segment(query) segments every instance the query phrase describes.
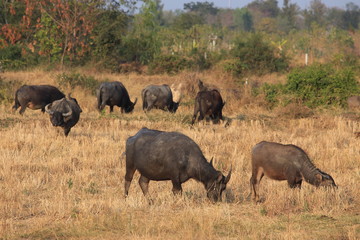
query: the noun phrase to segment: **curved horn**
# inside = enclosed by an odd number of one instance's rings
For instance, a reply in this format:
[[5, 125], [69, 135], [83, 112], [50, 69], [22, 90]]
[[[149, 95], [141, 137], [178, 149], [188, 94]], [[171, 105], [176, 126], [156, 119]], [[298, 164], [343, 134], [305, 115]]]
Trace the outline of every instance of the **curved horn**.
[[55, 113], [53, 111], [49, 109], [49, 107], [52, 103], [48, 104], [45, 106], [45, 111], [50, 114], [51, 114]]
[[72, 114], [72, 110], [68, 104], [66, 108], [69, 110], [69, 111], [65, 113], [62, 113], [63, 118], [64, 117], [67, 117], [71, 115]]
[[231, 177], [232, 167], [232, 165], [230, 169], [230, 170], [224, 181], [224, 182], [226, 185], [229, 181]]
[[137, 102], [137, 98], [135, 98], [135, 100], [133, 104], [134, 107]]

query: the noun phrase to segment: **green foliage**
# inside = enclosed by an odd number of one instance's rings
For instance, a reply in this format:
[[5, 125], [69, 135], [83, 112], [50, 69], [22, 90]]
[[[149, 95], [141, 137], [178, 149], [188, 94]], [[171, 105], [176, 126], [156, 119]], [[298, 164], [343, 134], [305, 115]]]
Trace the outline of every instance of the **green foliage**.
[[196, 2], [185, 3], [184, 6], [184, 10], [187, 10], [191, 12], [195, 12], [200, 14], [203, 15], [216, 15], [219, 10], [218, 8], [214, 7], [214, 3], [210, 3], [206, 1], [204, 2]]
[[52, 18], [45, 12], [41, 15], [40, 25], [41, 23], [42, 27], [43, 28], [39, 28], [35, 34], [35, 38], [39, 43], [40, 48], [39, 50], [39, 54], [48, 56], [49, 63], [59, 61], [61, 56], [62, 50], [61, 43], [61, 39], [59, 39], [59, 36], [61, 36], [60, 30], [54, 22]]
[[73, 89], [76, 87], [80, 87], [88, 90], [92, 93], [90, 94], [96, 95], [96, 91], [99, 86], [99, 81], [94, 78], [95, 77], [83, 75], [76, 73], [66, 74], [68, 73], [63, 73], [56, 76], [56, 78], [57, 84], [61, 87], [69, 88]]
[[231, 52], [234, 58], [237, 59], [238, 63], [234, 64], [234, 67], [238, 66], [241, 68], [236, 72], [242, 73], [246, 73], [244, 72], [261, 75], [272, 72], [279, 72], [287, 69], [288, 65], [288, 60], [284, 53], [276, 50], [274, 46], [270, 45], [270, 43], [264, 41], [263, 35], [259, 34], [250, 34], [250, 36], [246, 38], [240, 38], [236, 40], [234, 49]]
[[139, 14], [135, 18], [134, 27], [133, 31], [128, 34], [123, 40], [121, 55], [124, 56], [123, 59], [124, 62], [131, 62], [135, 61], [144, 64], [151, 62], [156, 55], [160, 54], [161, 42], [158, 36], [158, 32], [160, 27], [159, 18], [159, 3], [154, 0], [146, 1], [141, 9]]
[[191, 68], [192, 67], [194, 63], [193, 61], [179, 55], [158, 55], [149, 65], [149, 73], [152, 74], [160, 74], [164, 73], [171, 74], [175, 74], [185, 69]]
[[246, 8], [238, 8], [234, 10], [234, 18], [235, 26], [240, 29], [248, 32], [252, 30], [253, 30], [253, 17], [250, 11]]
[[289, 73], [286, 87], [289, 92], [296, 95], [303, 103], [312, 108], [323, 105], [332, 105], [345, 107], [346, 103], [346, 99], [351, 95], [360, 93], [360, 88], [354, 76], [354, 72], [350, 68], [346, 68], [337, 70], [331, 65], [325, 65], [316, 64], [303, 68], [297, 68]]
[[279, 103], [279, 98], [284, 92], [284, 86], [281, 84], [271, 84], [265, 83], [261, 88], [261, 92], [263, 92], [265, 96], [265, 98], [268, 103], [270, 108], [274, 107], [275, 106]]
[[3, 71], [6, 70], [17, 70], [25, 68], [26, 64], [22, 58], [21, 49], [22, 48], [18, 45], [13, 45], [8, 47], [2, 48], [0, 50], [0, 66]]
[[225, 72], [229, 73], [234, 76], [237, 77], [241, 76], [244, 72], [246, 67], [245, 66], [242, 62], [237, 59], [228, 59], [226, 60], [225, 60], [220, 63], [222, 67], [222, 68]]
[[188, 13], [183, 13], [178, 16], [175, 18], [172, 27], [173, 25], [173, 28], [181, 30], [186, 30], [190, 29], [194, 26], [196, 25], [200, 25], [204, 23], [204, 21], [203, 17], [195, 13], [190, 12]]

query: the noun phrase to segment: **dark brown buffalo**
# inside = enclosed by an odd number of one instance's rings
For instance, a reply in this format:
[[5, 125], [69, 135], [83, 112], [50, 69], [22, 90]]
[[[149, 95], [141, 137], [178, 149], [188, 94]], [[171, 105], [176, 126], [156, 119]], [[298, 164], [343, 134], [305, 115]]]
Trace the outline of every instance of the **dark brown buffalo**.
[[69, 136], [68, 135], [71, 129], [79, 120], [82, 110], [79, 105], [76, 99], [69, 96], [68, 97], [57, 100], [47, 105], [46, 104], [45, 110], [49, 115], [50, 113], [50, 120], [53, 126], [59, 126], [63, 128], [65, 136]]
[[218, 123], [220, 119], [223, 120], [222, 111], [223, 106], [224, 108], [225, 102], [223, 102], [222, 98], [218, 90], [212, 89], [214, 90], [206, 90], [198, 92], [198, 93], [195, 99], [194, 114], [192, 119], [192, 123], [193, 125], [199, 112], [199, 114], [198, 121], [202, 120], [205, 118], [209, 117], [214, 123]]
[[132, 112], [137, 101], [137, 97], [134, 102], [135, 103], [131, 102], [128, 92], [122, 83], [117, 81], [113, 81], [115, 82], [105, 82], [101, 84], [97, 92], [98, 110], [103, 110], [106, 105], [110, 105], [110, 112], [113, 112], [113, 106], [117, 106], [121, 108], [121, 113], [124, 113], [122, 112], [128, 113]]
[[16, 91], [15, 96], [15, 103], [13, 107], [15, 111], [21, 106], [19, 113], [22, 114], [24, 113], [27, 107], [34, 110], [39, 109], [43, 112], [45, 112], [45, 106], [50, 103], [56, 100], [64, 98], [65, 96], [60, 90], [53, 86], [49, 85], [23, 85]]
[[316, 168], [307, 155], [304, 150], [294, 145], [284, 145], [279, 143], [262, 141], [254, 146], [252, 150], [252, 176], [250, 180], [254, 194], [254, 200], [258, 202], [259, 198], [257, 194], [260, 181], [264, 175], [275, 180], [287, 180], [289, 187], [294, 188], [301, 188], [302, 181], [304, 180], [309, 183], [316, 186], [336, 186], [336, 185], [332, 177], [328, 174], [323, 172], [317, 168]]
[[145, 196], [148, 192], [148, 185], [150, 180], [160, 181], [167, 180], [171, 180], [173, 185], [172, 190], [174, 194], [182, 192], [181, 184], [192, 178], [203, 183], [206, 190], [208, 198], [213, 201], [217, 201], [221, 200], [221, 195], [231, 177], [231, 169], [227, 177], [213, 167], [212, 163], [207, 161], [199, 147], [192, 139], [178, 132], [166, 132], [142, 128], [137, 134], [127, 139], [126, 144], [126, 164], [125, 187], [125, 195], [127, 196], [132, 179], [136, 169], [141, 173], [139, 184]]

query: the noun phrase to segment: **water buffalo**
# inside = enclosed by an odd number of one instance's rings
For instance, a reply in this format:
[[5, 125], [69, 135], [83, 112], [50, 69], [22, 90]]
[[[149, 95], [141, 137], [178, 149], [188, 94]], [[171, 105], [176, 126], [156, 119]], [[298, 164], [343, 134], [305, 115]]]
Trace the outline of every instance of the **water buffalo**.
[[127, 196], [132, 179], [135, 171], [138, 170], [141, 175], [139, 180], [139, 184], [145, 196], [148, 192], [148, 185], [150, 180], [160, 181], [167, 180], [171, 180], [173, 185], [173, 194], [181, 193], [182, 189], [181, 184], [192, 178], [203, 183], [207, 192], [207, 196], [210, 200], [215, 201], [221, 200], [221, 195], [231, 177], [231, 169], [227, 177], [213, 167], [212, 162], [208, 163], [198, 145], [190, 138], [178, 132], [165, 132], [143, 128], [135, 135], [128, 138], [126, 142], [126, 164], [125, 187], [125, 195]]
[[172, 91], [168, 85], [164, 84], [162, 85], [150, 85], [146, 87], [143, 89], [141, 94], [143, 102], [143, 108], [144, 112], [149, 111], [153, 108], [165, 110], [167, 110], [173, 113], [175, 113], [178, 108], [179, 104], [179, 102], [174, 102]]
[[347, 101], [348, 107], [353, 110], [358, 109], [360, 109], [360, 96], [352, 96], [348, 98]]
[[68, 97], [57, 100], [45, 106], [45, 111], [50, 114], [50, 120], [53, 126], [59, 126], [63, 128], [65, 136], [69, 136], [68, 135], [71, 129], [78, 121], [80, 117], [80, 114], [82, 111], [76, 99], [71, 97], [70, 94]]
[[21, 106], [19, 113], [22, 114], [24, 113], [27, 107], [34, 110], [39, 109], [43, 112], [45, 112], [45, 106], [50, 103], [56, 100], [64, 98], [65, 96], [60, 90], [53, 86], [49, 85], [23, 85], [16, 91], [15, 96], [15, 103], [13, 107], [12, 107], [15, 111]]
[[254, 200], [258, 202], [259, 198], [257, 194], [260, 181], [264, 175], [275, 180], [287, 180], [289, 187], [294, 188], [301, 188], [302, 181], [303, 179], [309, 183], [316, 186], [336, 186], [336, 185], [332, 177], [328, 174], [323, 172], [317, 168], [316, 168], [307, 155], [304, 150], [294, 145], [284, 145], [279, 143], [262, 141], [254, 146], [252, 149], [252, 176], [250, 180], [254, 194]]
[[126, 112], [124, 113], [129, 113], [133, 110], [135, 105], [137, 101], [137, 97], [134, 102], [133, 104], [131, 101], [129, 95], [126, 89], [122, 83], [117, 81], [113, 81], [115, 82], [105, 82], [101, 84], [97, 92], [98, 109], [100, 110], [100, 111], [104, 109], [105, 105], [109, 105], [110, 107], [110, 112], [113, 112], [113, 106], [117, 106], [121, 108], [121, 112], [122, 114], [124, 110]]
[[196, 95], [195, 101], [194, 114], [192, 119], [192, 123], [193, 125], [195, 121], [198, 113], [199, 113], [198, 121], [208, 117], [215, 123], [219, 122], [219, 119], [223, 120], [222, 111], [222, 109], [225, 104], [225, 102], [223, 102], [222, 98], [218, 90], [212, 89], [214, 90], [207, 90], [198, 92], [197, 97]]

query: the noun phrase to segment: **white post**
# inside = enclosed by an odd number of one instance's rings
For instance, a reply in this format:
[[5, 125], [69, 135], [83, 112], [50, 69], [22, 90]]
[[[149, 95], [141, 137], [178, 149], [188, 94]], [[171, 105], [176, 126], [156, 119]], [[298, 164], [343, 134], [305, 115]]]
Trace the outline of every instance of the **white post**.
[[308, 63], [308, 53], [306, 53], [305, 56], [305, 64], [307, 67]]

